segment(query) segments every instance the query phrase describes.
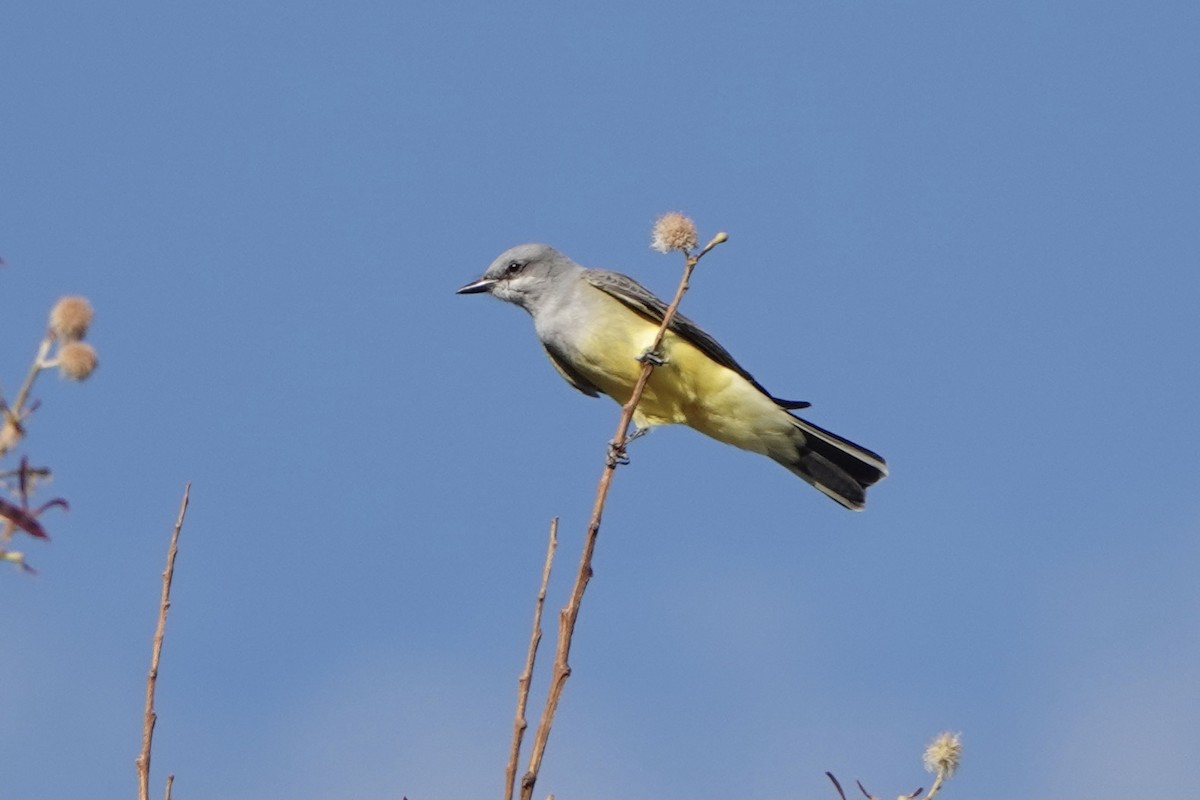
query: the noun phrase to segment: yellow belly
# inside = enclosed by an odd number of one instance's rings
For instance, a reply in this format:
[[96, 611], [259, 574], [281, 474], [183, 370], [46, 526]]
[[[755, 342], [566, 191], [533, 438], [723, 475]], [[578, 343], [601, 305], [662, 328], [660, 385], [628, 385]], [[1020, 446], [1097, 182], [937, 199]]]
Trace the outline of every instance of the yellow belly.
[[[696, 347], [672, 332], [668, 332], [659, 350], [667, 363], [654, 369], [635, 414], [635, 423], [640, 427], [668, 424], [685, 424], [719, 440], [747, 449], [764, 452], [763, 434], [770, 435], [786, 417], [773, 402], [739, 374], [715, 362]], [[657, 331], [657, 326], [635, 314], [617, 301], [607, 297], [598, 321], [578, 342], [579, 362], [576, 366], [590, 382], [623, 405], [628, 400], [644, 365], [635, 359], [649, 348]]]

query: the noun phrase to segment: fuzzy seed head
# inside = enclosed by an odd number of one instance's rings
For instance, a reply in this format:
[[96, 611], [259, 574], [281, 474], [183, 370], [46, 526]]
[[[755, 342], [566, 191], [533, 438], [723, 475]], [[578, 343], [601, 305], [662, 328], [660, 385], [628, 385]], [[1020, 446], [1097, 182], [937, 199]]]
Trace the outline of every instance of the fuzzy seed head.
[[961, 734], [945, 732], [934, 739], [927, 748], [923, 758], [925, 767], [928, 771], [948, 778], [952, 776], [960, 765], [962, 748], [961, 743]]
[[676, 250], [687, 253], [696, 247], [698, 241], [696, 228], [693, 220], [678, 212], [669, 212], [660, 217], [654, 225], [651, 245], [652, 249], [665, 254], [671, 251]]
[[52, 309], [50, 317], [50, 327], [58, 337], [68, 342], [80, 340], [84, 338], [93, 317], [93, 310], [88, 300], [80, 296], [68, 296], [60, 299]]
[[78, 341], [72, 341], [63, 345], [59, 352], [58, 357], [60, 374], [66, 379], [80, 381], [87, 379], [95, 369], [98, 363], [96, 351], [91, 345]]

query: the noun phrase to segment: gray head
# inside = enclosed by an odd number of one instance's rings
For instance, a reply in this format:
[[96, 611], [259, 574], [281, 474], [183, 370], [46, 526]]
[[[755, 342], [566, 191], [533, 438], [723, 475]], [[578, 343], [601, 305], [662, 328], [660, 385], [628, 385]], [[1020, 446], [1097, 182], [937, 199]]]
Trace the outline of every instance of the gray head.
[[542, 297], [562, 281], [576, 277], [584, 269], [569, 258], [548, 245], [535, 243], [517, 245], [496, 258], [480, 278], [458, 289], [458, 294], [489, 293], [499, 299], [514, 303], [532, 311]]

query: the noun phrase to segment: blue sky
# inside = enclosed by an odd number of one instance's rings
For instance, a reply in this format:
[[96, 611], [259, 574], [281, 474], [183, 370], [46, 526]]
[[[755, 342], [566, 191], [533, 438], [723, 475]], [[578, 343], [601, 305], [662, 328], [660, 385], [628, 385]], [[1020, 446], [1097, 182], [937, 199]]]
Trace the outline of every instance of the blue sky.
[[71, 292], [92, 298], [101, 368], [84, 386], [43, 379], [26, 453], [57, 470], [51, 493], [71, 500], [71, 512], [47, 517], [54, 541], [24, 544], [39, 576], [0, 575], [0, 738], [5, 796], [103, 798], [133, 793], [145, 678], [165, 547], [185, 480], [193, 483], [160, 679], [153, 787], [174, 771], [179, 796], [457, 798], [500, 794], [515, 694], [550, 517], [563, 519], [542, 661], [548, 667], [554, 616], [568, 590], [617, 405], [577, 394], [552, 371], [519, 309], [453, 292], [511, 244], [546, 240], [584, 264], [623, 270], [665, 295], [681, 264], [647, 248], [654, 216], [678, 208], [731, 240], [703, 261], [683, 307], [776, 394], [812, 401], [811, 419], [884, 454], [893, 468], [862, 514], [848, 513], [767, 460], [719, 445], [687, 429], [662, 429], [637, 443], [614, 485], [572, 656], [573, 668], [537, 790], [561, 798], [833, 797], [824, 770], [885, 796], [929, 784], [919, 754], [939, 730], [963, 731], [966, 761], [943, 797], [1194, 796], [1200, 736], [1200, 520], [1197, 332], [1200, 187], [1200, 13], [1194, 3], [1084, 3], [500, 4], [67, 2], [12, 5], [0, 14], [0, 383], [10, 393], [26, 368], [53, 300]]

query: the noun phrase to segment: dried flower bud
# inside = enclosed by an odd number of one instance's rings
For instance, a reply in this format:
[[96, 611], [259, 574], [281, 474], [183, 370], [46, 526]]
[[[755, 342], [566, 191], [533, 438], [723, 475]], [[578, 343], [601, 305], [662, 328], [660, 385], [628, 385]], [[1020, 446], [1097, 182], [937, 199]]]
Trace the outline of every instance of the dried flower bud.
[[25, 560], [24, 553], [16, 551], [0, 550], [0, 560], [12, 563], [19, 567], [26, 572], [31, 573], [37, 573]]
[[93, 318], [93, 309], [86, 298], [78, 296], [68, 296], [60, 299], [53, 308], [50, 315], [50, 327], [58, 337], [69, 342], [83, 339]]
[[654, 225], [651, 245], [652, 249], [665, 253], [676, 250], [686, 253], [697, 246], [697, 231], [693, 221], [679, 212], [670, 212], [660, 217]]
[[959, 766], [961, 759], [961, 735], [944, 732], [934, 739], [927, 748], [924, 754], [924, 765], [928, 771], [948, 778], [952, 776]]
[[8, 452], [15, 448], [20, 441], [23, 435], [22, 427], [7, 413], [5, 413], [0, 428], [0, 455]]
[[65, 344], [61, 347], [58, 356], [60, 374], [69, 380], [82, 381], [89, 377], [96, 367], [98, 362], [96, 351], [92, 346], [83, 342], [73, 341]]

